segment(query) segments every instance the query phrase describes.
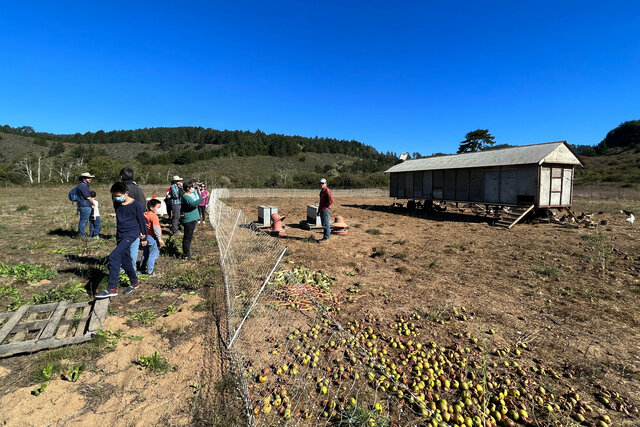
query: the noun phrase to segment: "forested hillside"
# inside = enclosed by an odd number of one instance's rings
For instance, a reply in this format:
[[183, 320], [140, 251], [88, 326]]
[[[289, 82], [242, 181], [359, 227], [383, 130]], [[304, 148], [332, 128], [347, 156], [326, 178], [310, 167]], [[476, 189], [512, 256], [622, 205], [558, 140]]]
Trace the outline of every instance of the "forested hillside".
[[317, 181], [324, 175], [335, 188], [385, 187], [389, 178], [382, 172], [398, 161], [395, 153], [380, 153], [374, 148], [359, 142], [327, 138], [292, 136], [243, 131], [223, 131], [198, 127], [158, 128], [64, 135], [37, 132], [28, 126], [15, 128], [6, 125], [0, 128], [0, 181], [16, 183], [64, 183], [72, 181], [79, 172], [89, 170], [105, 181], [117, 179], [119, 170], [125, 166], [133, 166], [141, 183], [164, 183], [173, 174], [198, 177], [216, 185], [243, 187], [317, 187]]
[[[399, 161], [395, 152], [380, 153], [373, 147], [353, 140], [268, 134], [261, 132], [220, 130], [198, 127], [152, 128], [64, 135], [39, 132], [27, 126], [13, 128], [5, 125], [0, 127], [0, 183], [9, 184], [63, 184], [75, 181], [75, 175], [88, 170], [98, 176], [98, 180], [108, 182], [117, 179], [119, 170], [126, 166], [134, 167], [139, 183], [157, 184], [167, 182], [173, 174], [200, 178], [214, 185], [233, 187], [274, 187], [305, 188], [316, 187], [320, 177], [326, 177], [333, 188], [384, 187], [388, 186], [388, 176], [382, 172]], [[577, 168], [576, 184], [618, 183], [623, 187], [640, 183], [640, 120], [624, 122], [609, 132], [600, 144], [573, 146], [585, 164], [585, 168]], [[509, 144], [500, 144], [492, 148], [506, 148]], [[412, 157], [424, 157], [419, 153], [413, 153]]]

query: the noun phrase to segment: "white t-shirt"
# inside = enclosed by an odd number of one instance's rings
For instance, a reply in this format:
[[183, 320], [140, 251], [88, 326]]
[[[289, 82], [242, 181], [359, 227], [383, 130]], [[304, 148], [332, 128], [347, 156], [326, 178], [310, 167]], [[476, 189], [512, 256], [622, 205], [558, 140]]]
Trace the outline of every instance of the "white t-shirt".
[[97, 200], [95, 198], [93, 201], [93, 217], [95, 218], [100, 216], [99, 209], [99, 205]]

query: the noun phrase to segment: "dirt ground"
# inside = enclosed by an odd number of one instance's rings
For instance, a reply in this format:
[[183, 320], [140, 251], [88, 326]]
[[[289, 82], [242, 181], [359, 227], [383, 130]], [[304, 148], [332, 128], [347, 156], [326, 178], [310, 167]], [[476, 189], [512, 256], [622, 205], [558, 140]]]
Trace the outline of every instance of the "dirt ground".
[[[202, 225], [197, 231], [192, 247], [194, 261], [183, 261], [171, 256], [161, 256], [155, 265], [160, 278], [140, 278], [140, 289], [128, 296], [121, 295], [111, 300], [106, 321], [102, 328], [108, 338], [74, 346], [0, 359], [0, 425], [54, 425], [182, 425], [199, 422], [205, 408], [200, 404], [223, 375], [215, 321], [210, 302], [212, 291], [221, 281], [214, 231]], [[113, 211], [105, 197], [101, 207], [103, 227], [100, 240], [71, 238], [78, 222], [74, 207], [66, 199], [66, 189], [22, 189], [18, 196], [6, 189], [0, 191], [0, 261], [11, 266], [26, 263], [58, 270], [55, 278], [34, 283], [19, 282], [9, 277], [0, 278], [0, 290], [16, 289], [24, 302], [53, 289], [63, 289], [69, 284], [81, 283], [90, 292], [106, 286], [106, 273], [100, 269], [115, 244], [112, 239], [115, 229]], [[157, 351], [169, 365], [156, 373], [141, 367], [141, 356], [149, 356]], [[82, 363], [87, 367], [75, 383], [64, 379], [66, 370]], [[10, 295], [0, 293], [0, 311], [5, 312], [12, 300]], [[50, 381], [43, 380], [41, 371], [48, 365], [54, 366]], [[48, 387], [38, 397], [32, 392], [45, 381]], [[137, 320], [133, 317], [141, 313], [151, 313], [148, 321]], [[81, 293], [79, 301], [91, 299], [90, 294]], [[105, 189], [98, 188], [99, 194], [106, 195]]]
[[[308, 237], [321, 238], [321, 230], [306, 231], [297, 224], [306, 217], [306, 204], [317, 204], [316, 199], [251, 199], [235, 198], [226, 202], [257, 218], [257, 206], [276, 205], [280, 215], [286, 215], [288, 260], [337, 277], [333, 292], [344, 300], [339, 318], [345, 324], [366, 314], [391, 320], [399, 313], [418, 312], [438, 315], [464, 306], [471, 314], [468, 321], [434, 325], [432, 333], [437, 336], [448, 329], [463, 329], [472, 334], [483, 334], [489, 328], [496, 330], [492, 340], [496, 346], [514, 346], [518, 342], [528, 342], [539, 362], [561, 374], [561, 383], [568, 388], [574, 387], [594, 402], [599, 385], [618, 392], [636, 408], [640, 405], [640, 279], [639, 228], [628, 223], [619, 209], [640, 211], [638, 202], [578, 200], [573, 207], [576, 212], [592, 212], [596, 221], [606, 220], [607, 224], [587, 229], [548, 224], [520, 224], [509, 230], [493, 227], [488, 219], [451, 206], [443, 213], [408, 212], [403, 209], [391, 209], [392, 199], [337, 199], [331, 217], [342, 216], [350, 227], [347, 236], [333, 236], [328, 242], [316, 243]], [[639, 425], [638, 415], [610, 414], [616, 425]], [[357, 283], [360, 291], [356, 296], [346, 291]]]
[[[233, 199], [225, 201], [257, 219], [257, 205], [275, 205], [287, 219], [287, 260], [337, 277], [332, 292], [342, 300], [339, 319], [344, 323], [368, 313], [391, 321], [396, 314], [419, 311], [435, 317], [465, 306], [470, 318], [464, 322], [432, 323], [434, 336], [455, 328], [478, 334], [492, 327], [496, 345], [512, 346], [517, 342], [527, 342], [545, 365], [561, 373], [563, 384], [578, 389], [592, 403], [598, 384], [619, 392], [634, 408], [640, 406], [640, 261], [639, 247], [640, 229], [627, 223], [619, 209], [640, 210], [639, 202], [577, 200], [574, 211], [594, 212], [596, 220], [607, 220], [609, 224], [590, 229], [544, 224], [521, 224], [508, 231], [491, 226], [486, 218], [450, 207], [447, 212], [427, 214], [390, 209], [392, 199], [336, 199], [332, 216], [341, 215], [350, 227], [347, 236], [333, 236], [328, 242], [317, 244], [308, 237], [320, 238], [321, 230], [307, 231], [295, 225], [306, 217], [306, 205], [318, 203], [312, 198]], [[7, 425], [84, 425], [100, 423], [111, 425], [239, 425], [222, 415], [238, 401], [220, 399], [218, 391], [225, 388], [226, 368], [217, 339], [219, 314], [212, 311], [220, 285], [219, 254], [213, 229], [198, 229], [193, 247], [195, 262], [184, 262], [163, 255], [158, 264], [164, 274], [161, 280], [144, 282], [140, 292], [113, 300], [104, 329], [122, 333], [114, 348], [97, 348], [80, 356], [69, 349], [69, 358], [59, 362], [66, 367], [84, 360], [88, 367], [77, 382], [63, 381], [58, 374], [40, 396], [33, 395], [38, 370], [59, 352], [43, 352], [0, 360], [0, 423]], [[105, 244], [96, 245], [69, 238], [77, 218], [66, 200], [66, 189], [41, 191], [35, 188], [16, 192], [0, 190], [0, 261], [13, 265], [28, 262], [59, 270], [52, 283], [29, 284], [0, 279], [0, 287], [9, 284], [21, 289], [23, 298], [75, 280], [90, 286], [104, 285], [104, 277], [94, 271], [112, 247], [107, 235], [114, 232], [113, 219], [104, 208]], [[166, 357], [171, 369], [157, 374], [140, 369], [139, 357], [157, 351]], [[610, 413], [616, 425], [638, 425], [638, 416]], [[158, 316], [153, 325], [131, 320], [134, 314], [150, 310]], [[182, 311], [162, 317], [170, 303]], [[356, 295], [347, 292], [357, 282], [361, 291]], [[3, 312], [11, 300], [0, 295]], [[201, 278], [212, 283], [203, 287]]]

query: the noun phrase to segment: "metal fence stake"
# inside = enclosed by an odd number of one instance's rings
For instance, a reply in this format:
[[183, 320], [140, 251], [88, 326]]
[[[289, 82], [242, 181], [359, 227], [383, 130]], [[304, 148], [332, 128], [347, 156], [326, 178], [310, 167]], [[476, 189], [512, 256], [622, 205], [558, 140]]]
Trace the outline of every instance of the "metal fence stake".
[[254, 299], [243, 319], [237, 328], [235, 333], [230, 342], [226, 350], [230, 350], [242, 327], [244, 323], [248, 317], [253, 308], [256, 304], [261, 294], [277, 268], [282, 258], [287, 251], [287, 247], [285, 247], [276, 262]]

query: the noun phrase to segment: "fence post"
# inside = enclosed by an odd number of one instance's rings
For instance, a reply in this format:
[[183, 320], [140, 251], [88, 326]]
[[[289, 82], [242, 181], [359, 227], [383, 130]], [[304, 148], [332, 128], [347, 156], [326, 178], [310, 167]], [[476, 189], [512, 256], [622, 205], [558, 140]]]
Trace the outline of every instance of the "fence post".
[[250, 313], [256, 304], [260, 296], [267, 284], [270, 280], [273, 273], [274, 273], [287, 250], [287, 247], [285, 247], [276, 262], [269, 274], [266, 278], [248, 310], [236, 330], [234, 335], [230, 341], [230, 342], [226, 350], [230, 350], [242, 327], [244, 323], [248, 317]]

